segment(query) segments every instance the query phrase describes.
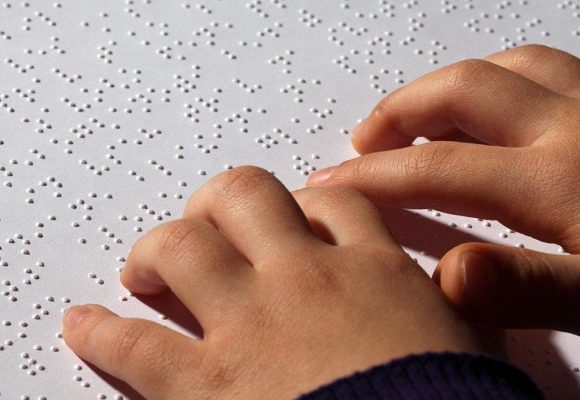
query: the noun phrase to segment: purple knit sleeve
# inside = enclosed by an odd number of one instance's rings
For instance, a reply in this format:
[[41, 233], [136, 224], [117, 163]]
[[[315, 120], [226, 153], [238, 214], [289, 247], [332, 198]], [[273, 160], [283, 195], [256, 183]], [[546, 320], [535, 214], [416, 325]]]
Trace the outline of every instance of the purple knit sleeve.
[[408, 356], [338, 380], [300, 397], [301, 400], [446, 400], [454, 399], [469, 400], [538, 400], [543, 399], [543, 395], [527, 374], [509, 363], [489, 356], [463, 353], [427, 353], [425, 354]]

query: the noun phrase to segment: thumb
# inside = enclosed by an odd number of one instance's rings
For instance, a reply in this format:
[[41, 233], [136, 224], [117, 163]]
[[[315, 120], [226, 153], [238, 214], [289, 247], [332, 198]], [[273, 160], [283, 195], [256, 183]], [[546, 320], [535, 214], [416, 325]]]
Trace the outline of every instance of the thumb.
[[552, 255], [524, 249], [477, 243], [469, 243], [458, 246], [447, 253], [440, 261], [434, 273], [433, 278], [451, 302], [464, 316], [473, 321], [503, 328], [538, 328], [553, 329], [580, 334], [580, 313], [577, 308], [580, 301], [580, 255]]

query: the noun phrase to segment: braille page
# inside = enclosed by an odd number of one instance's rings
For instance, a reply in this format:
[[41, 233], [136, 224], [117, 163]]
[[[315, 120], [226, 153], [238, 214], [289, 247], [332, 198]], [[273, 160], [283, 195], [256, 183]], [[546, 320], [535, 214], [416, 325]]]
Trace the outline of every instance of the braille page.
[[[530, 43], [544, 43], [580, 55], [580, 0], [509, 0], [497, 1], [453, 0], [366, 1], [330, 0], [173, 1], [163, 0], [89, 1], [1, 0], [0, 5], [0, 257], [0, 399], [118, 399], [137, 398], [127, 387], [85, 364], [68, 349], [60, 336], [62, 311], [71, 304], [100, 303], [124, 316], [141, 316], [189, 333], [190, 329], [172, 305], [158, 300], [138, 300], [119, 284], [119, 272], [134, 242], [146, 231], [164, 221], [179, 218], [189, 195], [215, 174], [238, 165], [254, 164], [272, 171], [291, 189], [300, 188], [310, 172], [356, 156], [350, 145], [350, 130], [382, 97], [427, 72], [456, 61]], [[505, 228], [497, 222], [451, 215], [432, 210], [396, 212], [388, 221], [391, 229], [407, 250], [429, 273], [446, 250], [461, 242], [477, 240], [553, 252], [563, 251], [557, 245], [542, 243]], [[532, 375], [550, 399], [577, 399], [580, 379], [580, 340], [572, 335], [543, 331], [511, 332], [508, 336], [510, 352], [517, 364]]]

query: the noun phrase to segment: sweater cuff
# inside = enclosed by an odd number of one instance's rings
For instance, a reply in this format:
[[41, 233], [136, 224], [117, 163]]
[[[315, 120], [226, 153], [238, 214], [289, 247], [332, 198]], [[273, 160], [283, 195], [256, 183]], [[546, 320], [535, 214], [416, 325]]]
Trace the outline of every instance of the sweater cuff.
[[445, 353], [429, 353], [407, 356], [336, 381], [300, 397], [301, 400], [354, 400], [358, 399], [371, 400], [449, 400], [453, 399], [474, 400], [502, 399], [509, 400], [543, 400], [543, 395], [527, 374], [509, 363], [486, 355], [447, 352]]

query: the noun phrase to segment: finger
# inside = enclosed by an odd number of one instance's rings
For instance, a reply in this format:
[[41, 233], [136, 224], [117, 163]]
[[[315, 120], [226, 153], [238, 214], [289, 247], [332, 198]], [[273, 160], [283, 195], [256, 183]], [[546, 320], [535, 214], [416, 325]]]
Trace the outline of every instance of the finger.
[[353, 145], [362, 154], [408, 146], [415, 137], [437, 138], [447, 135], [456, 128], [487, 144], [518, 147], [530, 145], [550, 128], [560, 114], [559, 109], [566, 98], [516, 73], [489, 62], [480, 60], [466, 60], [428, 74], [384, 98], [375, 108], [369, 117], [358, 127], [353, 135]]
[[546, 46], [534, 44], [518, 47], [493, 54], [485, 58], [488, 61], [520, 74], [533, 81], [557, 93], [571, 97], [580, 97], [580, 59], [566, 52]]
[[314, 189], [304, 189], [293, 192], [294, 197], [304, 212], [314, 231], [317, 235], [327, 242], [334, 245], [346, 245], [360, 243], [369, 244], [374, 243], [380, 244], [388, 241], [392, 242], [391, 235], [382, 220], [378, 209], [365, 197], [359, 192], [345, 188], [318, 188]]
[[146, 295], [153, 295], [164, 291], [168, 285], [173, 292], [181, 301], [198, 319], [205, 330], [210, 329], [231, 313], [231, 304], [240, 298], [241, 289], [247, 285], [253, 271], [250, 265], [225, 237], [220, 234], [214, 226], [205, 221], [189, 219], [174, 221], [160, 225], [149, 232], [136, 243], [129, 256], [121, 275], [122, 284], [133, 292]]
[[191, 377], [184, 376], [184, 371], [192, 371], [191, 367], [201, 360], [201, 348], [199, 343], [163, 326], [145, 320], [121, 318], [103, 307], [94, 305], [72, 307], [65, 315], [63, 322], [63, 337], [68, 346], [80, 357], [117, 378], [123, 380], [148, 399], [189, 398], [196, 389], [183, 386], [179, 382], [192, 382]]
[[190, 198], [184, 214], [184, 218], [199, 218], [212, 222], [253, 265], [262, 258], [275, 256], [280, 243], [303, 243], [306, 239], [315, 237], [302, 211], [288, 190], [270, 173], [262, 169], [254, 167], [241, 167], [221, 174], [205, 185]]
[[434, 278], [440, 285], [443, 291], [453, 304], [469, 319], [494, 326], [509, 328], [534, 328], [555, 329], [580, 334], [580, 316], [577, 309], [580, 299], [580, 255], [551, 255], [523, 249], [484, 244], [466, 244], [455, 248], [445, 255], [438, 265]]
[[320, 175], [313, 175], [308, 182], [308, 186], [346, 186], [361, 192], [376, 204], [406, 208], [435, 208], [443, 211], [483, 218], [497, 218], [499, 213], [503, 213], [504, 221], [513, 223], [518, 215], [516, 204], [522, 190], [523, 181], [514, 176], [520, 161], [519, 149], [505, 148], [463, 143], [434, 142], [401, 149], [366, 155], [343, 163], [336, 167], [320, 171]]

